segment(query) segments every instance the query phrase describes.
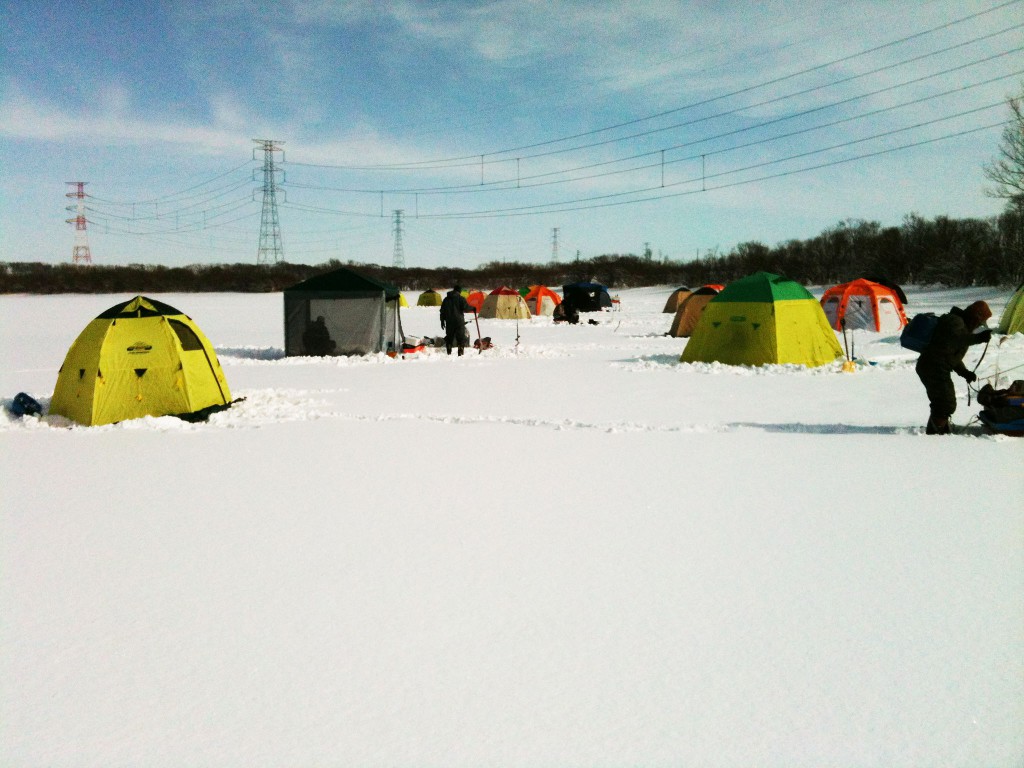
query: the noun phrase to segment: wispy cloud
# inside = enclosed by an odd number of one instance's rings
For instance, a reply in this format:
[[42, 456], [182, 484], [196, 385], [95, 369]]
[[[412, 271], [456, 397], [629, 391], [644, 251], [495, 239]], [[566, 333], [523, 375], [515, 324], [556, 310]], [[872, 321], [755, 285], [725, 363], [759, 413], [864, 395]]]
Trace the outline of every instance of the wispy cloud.
[[51, 142], [116, 144], [127, 145], [168, 144], [187, 145], [191, 150], [202, 153], [236, 152], [244, 146], [246, 152], [251, 144], [250, 137], [238, 129], [241, 119], [233, 109], [229, 98], [216, 107], [217, 123], [210, 125], [182, 122], [150, 121], [132, 113], [131, 96], [122, 85], [100, 89], [95, 109], [89, 113], [75, 113], [49, 102], [30, 99], [20, 88], [10, 87], [0, 103], [0, 135], [9, 139]]

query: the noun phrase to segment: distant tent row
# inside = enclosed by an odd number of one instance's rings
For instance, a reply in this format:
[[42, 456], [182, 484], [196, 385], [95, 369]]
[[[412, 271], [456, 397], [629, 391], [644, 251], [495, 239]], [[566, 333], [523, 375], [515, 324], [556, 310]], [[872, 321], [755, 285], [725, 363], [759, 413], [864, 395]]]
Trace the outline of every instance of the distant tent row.
[[[159, 301], [139, 296], [108, 309], [88, 324], [71, 345], [61, 366], [49, 411], [86, 425], [101, 425], [144, 416], [174, 415], [194, 419], [231, 405], [231, 393], [211, 342], [187, 315]], [[727, 286], [713, 285], [673, 292], [678, 301], [671, 335], [691, 337], [682, 354], [682, 362], [716, 362], [733, 365], [796, 364], [815, 366], [827, 364], [844, 355], [833, 330], [856, 328], [885, 332], [899, 330], [906, 321], [899, 287], [862, 279], [828, 289], [819, 303], [803, 286], [778, 275], [759, 271]], [[404, 339], [399, 311], [401, 293], [393, 286], [342, 268], [308, 279], [284, 291], [285, 355], [364, 355], [400, 349]], [[525, 296], [503, 285], [486, 296], [475, 291], [482, 318], [525, 319], [534, 314], [551, 314], [560, 296], [545, 286], [532, 286]], [[563, 286], [563, 300], [572, 302], [579, 311], [595, 311], [612, 306], [605, 286], [584, 282]], [[1024, 332], [1024, 283], [1006, 305], [998, 329], [1002, 333]], [[426, 291], [417, 302], [419, 306], [436, 306], [437, 291]]]
[[710, 299], [681, 356], [682, 362], [716, 362], [733, 365], [798, 364], [813, 367], [830, 363], [843, 356], [843, 352], [819, 302], [801, 285], [778, 275], [765, 272], [758, 272], [730, 284]]
[[[478, 291], [463, 291], [464, 296], [483, 318], [511, 319], [516, 317], [524, 319], [534, 315], [552, 316], [555, 306], [562, 302], [562, 297], [545, 285], [535, 285], [515, 291], [505, 285], [488, 294]], [[431, 288], [421, 293], [417, 301], [417, 306], [439, 306], [443, 298], [441, 293]], [[518, 302], [512, 297], [513, 293], [521, 297], [523, 303]]]

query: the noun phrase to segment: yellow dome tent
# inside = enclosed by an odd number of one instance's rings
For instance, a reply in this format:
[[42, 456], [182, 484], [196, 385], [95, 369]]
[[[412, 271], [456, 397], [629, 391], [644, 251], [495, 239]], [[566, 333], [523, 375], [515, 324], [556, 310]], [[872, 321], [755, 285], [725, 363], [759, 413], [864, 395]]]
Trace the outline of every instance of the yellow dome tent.
[[997, 328], [998, 332], [1005, 334], [1024, 333], [1024, 283], [1022, 283], [1008, 302], [1003, 311], [999, 324]]
[[681, 362], [717, 362], [734, 365], [799, 364], [811, 367], [828, 364], [843, 356], [837, 337], [830, 327], [820, 304], [804, 287], [793, 281], [767, 272], [758, 272], [729, 284], [708, 303], [681, 356]]
[[106, 424], [147, 416], [200, 416], [229, 405], [231, 401], [229, 388], [212, 345], [195, 323], [177, 309], [156, 300], [138, 297], [110, 308], [89, 323], [69, 348], [59, 373], [49, 411], [88, 426]]
[[421, 293], [417, 300], [417, 306], [438, 306], [442, 303], [443, 297], [438, 291], [432, 289], [428, 289]]

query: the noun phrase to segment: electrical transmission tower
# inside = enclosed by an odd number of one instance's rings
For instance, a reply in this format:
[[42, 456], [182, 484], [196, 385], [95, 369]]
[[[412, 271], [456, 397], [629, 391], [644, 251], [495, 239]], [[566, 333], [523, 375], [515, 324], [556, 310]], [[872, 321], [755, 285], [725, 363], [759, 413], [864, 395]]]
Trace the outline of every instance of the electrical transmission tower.
[[253, 141], [263, 150], [262, 185], [263, 198], [257, 264], [261, 265], [280, 262], [283, 258], [283, 249], [277, 205], [277, 195], [278, 173], [282, 183], [285, 177], [284, 172], [275, 166], [275, 153], [280, 151], [282, 163], [285, 157], [281, 146], [284, 142], [274, 140], [254, 139]]
[[552, 230], [552, 261], [557, 262], [559, 258], [559, 245], [558, 240], [559, 228], [555, 226]]
[[394, 227], [393, 231], [394, 235], [393, 267], [400, 268], [405, 268], [405, 263], [404, 250], [402, 240], [402, 218], [404, 211], [399, 209], [393, 211], [394, 215]]
[[75, 218], [68, 218], [65, 222], [75, 224], [75, 240], [72, 255], [73, 264], [92, 264], [91, 254], [87, 236], [84, 199], [85, 199], [84, 187], [87, 182], [77, 182], [66, 182], [66, 184], [73, 186], [75, 191], [66, 192], [66, 197], [78, 200], [75, 205], [67, 206], [66, 210], [76, 213]]

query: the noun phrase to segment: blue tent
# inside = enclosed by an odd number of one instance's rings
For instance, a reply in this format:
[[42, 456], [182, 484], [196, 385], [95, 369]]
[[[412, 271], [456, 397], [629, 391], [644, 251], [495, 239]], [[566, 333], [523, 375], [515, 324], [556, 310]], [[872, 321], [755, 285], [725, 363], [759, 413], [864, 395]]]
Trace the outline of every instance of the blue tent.
[[568, 302], [579, 312], [599, 311], [612, 308], [612, 300], [605, 286], [594, 282], [578, 282], [562, 286], [563, 296], [563, 301]]

